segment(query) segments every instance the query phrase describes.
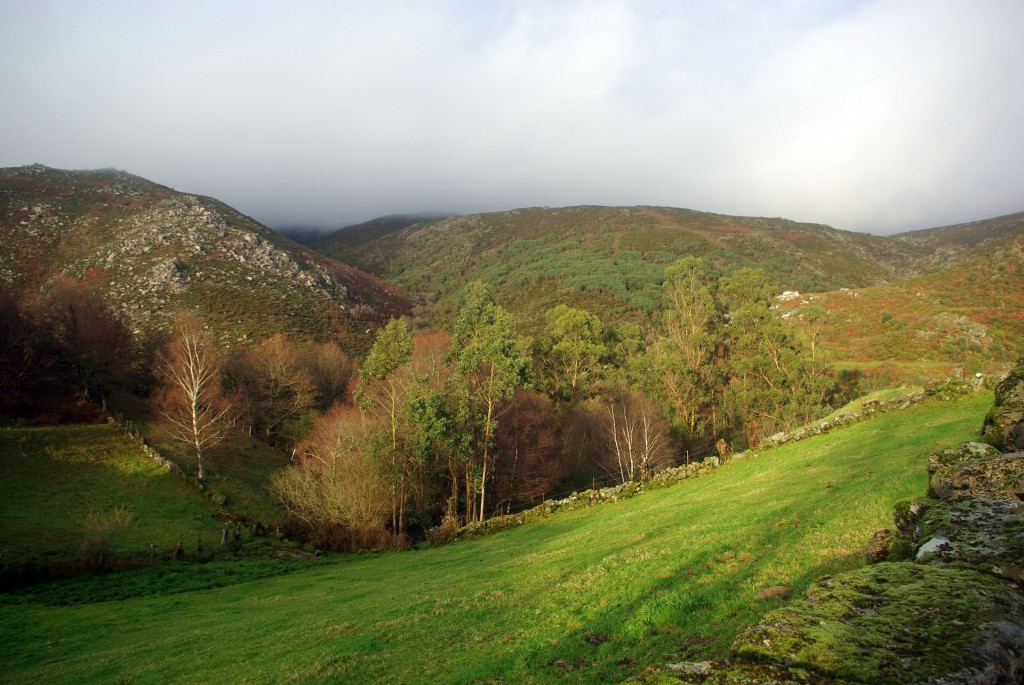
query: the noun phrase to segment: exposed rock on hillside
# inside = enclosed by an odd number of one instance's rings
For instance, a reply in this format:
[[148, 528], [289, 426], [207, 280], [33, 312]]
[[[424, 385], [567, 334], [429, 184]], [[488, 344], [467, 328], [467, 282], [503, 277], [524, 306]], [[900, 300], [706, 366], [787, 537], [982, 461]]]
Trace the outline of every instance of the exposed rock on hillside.
[[954, 225], [903, 233], [892, 236], [893, 239], [911, 245], [922, 251], [922, 258], [933, 268], [939, 268], [965, 259], [983, 249], [997, 246], [1024, 231], [1024, 212], [1004, 216]]
[[367, 329], [388, 317], [408, 310], [408, 302], [399, 290], [353, 268], [317, 254], [282, 237], [248, 217], [211, 198], [181, 193], [119, 171], [67, 172], [36, 166], [0, 170], [0, 234], [7, 249], [0, 257], [0, 277], [6, 286], [31, 300], [60, 276], [91, 280], [113, 305], [126, 313], [137, 328], [162, 327], [177, 307], [198, 310], [226, 341], [241, 341], [278, 331], [318, 336], [339, 335], [353, 348], [365, 342]]

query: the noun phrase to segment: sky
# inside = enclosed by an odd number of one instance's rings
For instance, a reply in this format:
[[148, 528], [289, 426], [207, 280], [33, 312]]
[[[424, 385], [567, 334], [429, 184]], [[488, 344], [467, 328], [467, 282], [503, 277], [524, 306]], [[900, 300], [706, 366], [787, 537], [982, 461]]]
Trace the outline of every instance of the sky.
[[378, 0], [162, 0], [0, 0], [0, 167], [39, 163], [63, 169], [118, 168], [183, 191], [216, 197], [272, 227], [337, 227], [388, 214], [424, 211], [462, 213], [580, 204], [673, 206], [736, 215], [781, 217], [882, 234], [982, 219], [1024, 210], [1024, 7], [1022, 0]]

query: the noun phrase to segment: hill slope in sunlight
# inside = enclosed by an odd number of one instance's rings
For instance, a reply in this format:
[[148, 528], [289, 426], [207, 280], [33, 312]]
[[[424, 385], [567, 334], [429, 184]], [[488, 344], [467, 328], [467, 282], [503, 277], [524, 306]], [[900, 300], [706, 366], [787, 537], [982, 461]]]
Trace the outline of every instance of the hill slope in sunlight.
[[[780, 291], [819, 292], [881, 285], [924, 274], [939, 267], [975, 256], [1021, 234], [1024, 223], [1013, 218], [892, 237], [882, 237], [774, 218], [737, 217], [673, 208], [580, 206], [556, 209], [532, 208], [407, 224], [379, 221], [342, 229], [319, 242], [316, 249], [398, 283], [422, 299], [424, 316], [449, 319], [465, 283], [476, 278], [496, 286], [498, 299], [515, 311], [528, 326], [536, 323], [542, 311], [560, 302], [593, 310], [610, 322], [644, 319], [663, 305], [661, 283], [665, 266], [685, 255], [702, 256], [726, 274], [740, 267], [763, 268]], [[986, 237], [973, 240], [969, 237], [980, 231]]]
[[738, 631], [821, 576], [864, 564], [863, 547], [875, 530], [890, 526], [894, 501], [924, 493], [926, 454], [973, 437], [993, 398], [989, 392], [952, 402], [930, 402], [729, 464], [707, 476], [621, 502], [553, 516], [541, 522], [485, 538], [424, 551], [348, 557], [291, 575], [214, 589], [68, 607], [50, 606], [30, 592], [0, 595], [0, 633], [5, 637], [4, 674], [10, 680], [173, 682], [496, 682], [541, 683], [567, 678], [574, 682], [614, 682], [643, 672], [650, 665], [723, 656]]

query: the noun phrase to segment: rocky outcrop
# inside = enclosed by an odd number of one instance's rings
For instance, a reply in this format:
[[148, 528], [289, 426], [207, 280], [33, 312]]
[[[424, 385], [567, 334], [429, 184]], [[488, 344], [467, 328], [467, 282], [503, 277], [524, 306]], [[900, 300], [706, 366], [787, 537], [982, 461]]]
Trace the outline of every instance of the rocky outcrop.
[[46, 292], [59, 277], [86, 281], [129, 321], [137, 333], [167, 328], [178, 309], [187, 309], [199, 315], [226, 345], [242, 344], [276, 333], [335, 338], [351, 353], [363, 352], [371, 340], [371, 330], [391, 316], [407, 313], [410, 305], [404, 293], [374, 277], [300, 246], [213, 198], [181, 193], [120, 171], [72, 172], [36, 167], [0, 170], [0, 269], [0, 283], [18, 297], [31, 300]]
[[1024, 451], [1024, 360], [1023, 358], [995, 388], [995, 403], [985, 419], [983, 431], [983, 441], [1006, 453]]

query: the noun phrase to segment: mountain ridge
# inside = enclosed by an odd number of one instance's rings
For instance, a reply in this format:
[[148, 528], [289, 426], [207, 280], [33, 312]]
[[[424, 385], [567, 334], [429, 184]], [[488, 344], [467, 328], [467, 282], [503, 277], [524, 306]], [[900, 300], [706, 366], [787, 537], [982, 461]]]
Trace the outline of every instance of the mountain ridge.
[[[433, 316], [450, 317], [460, 284], [475, 278], [489, 283], [527, 319], [536, 322], [542, 309], [559, 302], [610, 311], [618, 321], [635, 320], [659, 308], [661, 275], [666, 264], [686, 255], [702, 256], [725, 274], [744, 266], [763, 268], [780, 291], [823, 292], [874, 286], [925, 275], [1009, 241], [1024, 230], [1024, 222], [1011, 215], [1006, 221], [988, 220], [972, 223], [983, 228], [944, 227], [889, 238], [778, 218], [740, 217], [678, 208], [577, 206], [564, 208], [531, 208], [462, 216], [405, 225], [369, 222], [335, 232], [315, 245], [318, 250], [397, 283], [422, 300], [422, 310]], [[972, 246], [967, 238], [973, 231], [988, 230], [987, 238]]]
[[196, 309], [226, 342], [244, 342], [273, 331], [322, 337], [339, 333], [347, 347], [357, 351], [369, 345], [368, 329], [408, 310], [408, 302], [402, 290], [376, 277], [299, 245], [214, 198], [179, 192], [130, 173], [114, 170], [65, 171], [35, 165], [0, 170], [0, 237], [8, 248], [0, 257], [0, 283], [24, 299], [36, 298], [60, 277], [90, 280], [112, 305], [123, 311], [137, 328], [164, 327], [176, 308]]

